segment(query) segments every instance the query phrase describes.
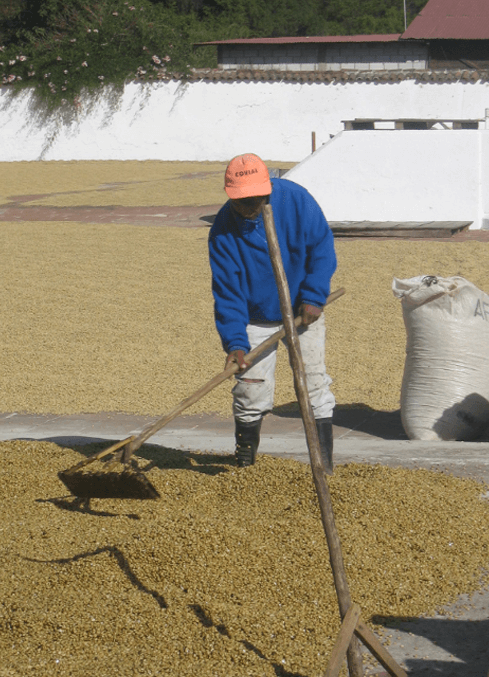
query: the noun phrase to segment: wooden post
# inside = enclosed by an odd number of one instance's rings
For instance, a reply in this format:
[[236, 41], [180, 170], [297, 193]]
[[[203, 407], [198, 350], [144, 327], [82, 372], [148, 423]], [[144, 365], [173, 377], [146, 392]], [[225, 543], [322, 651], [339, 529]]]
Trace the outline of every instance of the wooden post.
[[[278, 290], [283, 323], [288, 344], [289, 358], [294, 377], [294, 383], [303, 421], [310, 458], [311, 467], [319, 503], [322, 521], [328, 545], [333, 576], [338, 599], [341, 618], [344, 619], [351, 605], [351, 599], [342, 556], [340, 540], [336, 528], [327, 478], [321, 459], [318, 435], [314, 417], [308, 393], [298, 334], [295, 326], [288, 284], [284, 269], [275, 227], [271, 205], [264, 205], [263, 210], [264, 222], [270, 256]], [[364, 671], [358, 641], [353, 636], [347, 654], [349, 670], [352, 677], [362, 677]]]
[[312, 132], [312, 152], [313, 154], [316, 150], [316, 132]]
[[380, 642], [372, 631], [364, 623], [360, 617], [355, 628], [355, 633], [359, 636], [363, 643], [370, 651], [373, 655], [393, 677], [407, 677], [407, 673], [401, 668]]
[[333, 648], [328, 666], [326, 671], [323, 677], [338, 677], [346, 653], [361, 613], [359, 605], [353, 604], [348, 611], [343, 620], [339, 635]]

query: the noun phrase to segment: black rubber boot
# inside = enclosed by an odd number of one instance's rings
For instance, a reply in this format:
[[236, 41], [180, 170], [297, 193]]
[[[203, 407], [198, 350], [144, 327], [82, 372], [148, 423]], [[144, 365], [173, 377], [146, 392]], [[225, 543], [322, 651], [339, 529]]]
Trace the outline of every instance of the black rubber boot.
[[316, 425], [318, 434], [321, 456], [324, 468], [328, 475], [333, 475], [333, 439], [332, 418], [324, 418], [320, 419], [316, 419]]
[[245, 467], [255, 464], [258, 447], [260, 440], [260, 432], [262, 419], [251, 422], [242, 422], [235, 418], [236, 457], [238, 467]]

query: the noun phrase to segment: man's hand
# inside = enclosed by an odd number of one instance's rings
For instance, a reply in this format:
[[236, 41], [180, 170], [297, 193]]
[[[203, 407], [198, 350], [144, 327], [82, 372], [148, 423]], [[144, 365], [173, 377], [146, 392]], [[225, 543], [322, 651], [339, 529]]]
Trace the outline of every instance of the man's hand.
[[230, 352], [227, 356], [225, 365], [225, 369], [231, 366], [231, 364], [235, 363], [239, 366], [239, 371], [242, 371], [248, 367], [248, 363], [244, 360], [245, 354], [245, 350], [235, 350]]
[[299, 313], [302, 319], [302, 324], [306, 326], [310, 325], [318, 319], [322, 312], [323, 308], [308, 304], [302, 304], [299, 309]]

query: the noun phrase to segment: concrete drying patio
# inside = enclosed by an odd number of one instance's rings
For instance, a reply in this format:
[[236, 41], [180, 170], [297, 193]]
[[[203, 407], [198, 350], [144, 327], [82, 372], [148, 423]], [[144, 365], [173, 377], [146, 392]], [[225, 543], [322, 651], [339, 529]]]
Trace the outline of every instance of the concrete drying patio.
[[[475, 442], [422, 442], [408, 440], [402, 427], [399, 411], [386, 412], [354, 407], [337, 407], [334, 420], [335, 464], [354, 462], [436, 470], [489, 483], [489, 435]], [[486, 677], [489, 665], [488, 629], [489, 590], [483, 588], [469, 599], [463, 596], [448, 609], [449, 615], [394, 621], [386, 626], [391, 628], [389, 652], [412, 675], [450, 677]], [[118, 206], [98, 207], [83, 206], [71, 207], [32, 206], [24, 203], [42, 196], [25, 196], [0, 207], [0, 221], [17, 222], [70, 221], [80, 223], [122, 223], [143, 226], [165, 226], [191, 228], [211, 226], [220, 205], [197, 207], [122, 207]], [[17, 412], [0, 413], [0, 439], [49, 440], [63, 446], [78, 445], [99, 441], [117, 441], [137, 433], [156, 418], [114, 413], [59, 415], [40, 415]], [[232, 419], [204, 414], [177, 418], [151, 438], [148, 443], [173, 448], [184, 454], [199, 451], [230, 453], [234, 447], [234, 427]], [[298, 412], [276, 412], [266, 418], [263, 425], [260, 452], [294, 459], [308, 463], [309, 457], [302, 422]], [[435, 238], [431, 232], [426, 238], [414, 228], [409, 232], [401, 232], [405, 239], [433, 239], [455, 243], [467, 241], [489, 242], [489, 231], [461, 229], [454, 232], [447, 230]], [[377, 229], [369, 238], [384, 239], [392, 237], [393, 233]], [[364, 237], [365, 233], [350, 232], [348, 238]], [[486, 487], [481, 485], [482, 500], [487, 500]], [[475, 548], [478, 534], [474, 534]]]

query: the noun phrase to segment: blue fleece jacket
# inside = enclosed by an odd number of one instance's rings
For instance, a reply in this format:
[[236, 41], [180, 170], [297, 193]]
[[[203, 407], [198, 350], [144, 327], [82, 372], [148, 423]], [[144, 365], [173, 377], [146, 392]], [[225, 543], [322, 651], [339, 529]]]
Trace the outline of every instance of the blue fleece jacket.
[[[215, 322], [225, 352], [239, 349], [250, 350], [246, 329], [247, 323], [278, 322], [282, 320], [278, 293], [270, 259], [262, 214], [254, 221], [244, 219], [235, 212], [229, 200], [219, 211], [209, 234], [209, 254], [212, 273], [212, 288], [215, 304]], [[336, 268], [336, 259], [332, 232], [318, 204], [306, 189], [290, 181], [282, 179], [272, 179], [272, 192], [269, 200], [272, 207], [278, 240], [293, 307], [296, 314], [301, 303], [323, 306], [330, 291], [330, 280]]]

